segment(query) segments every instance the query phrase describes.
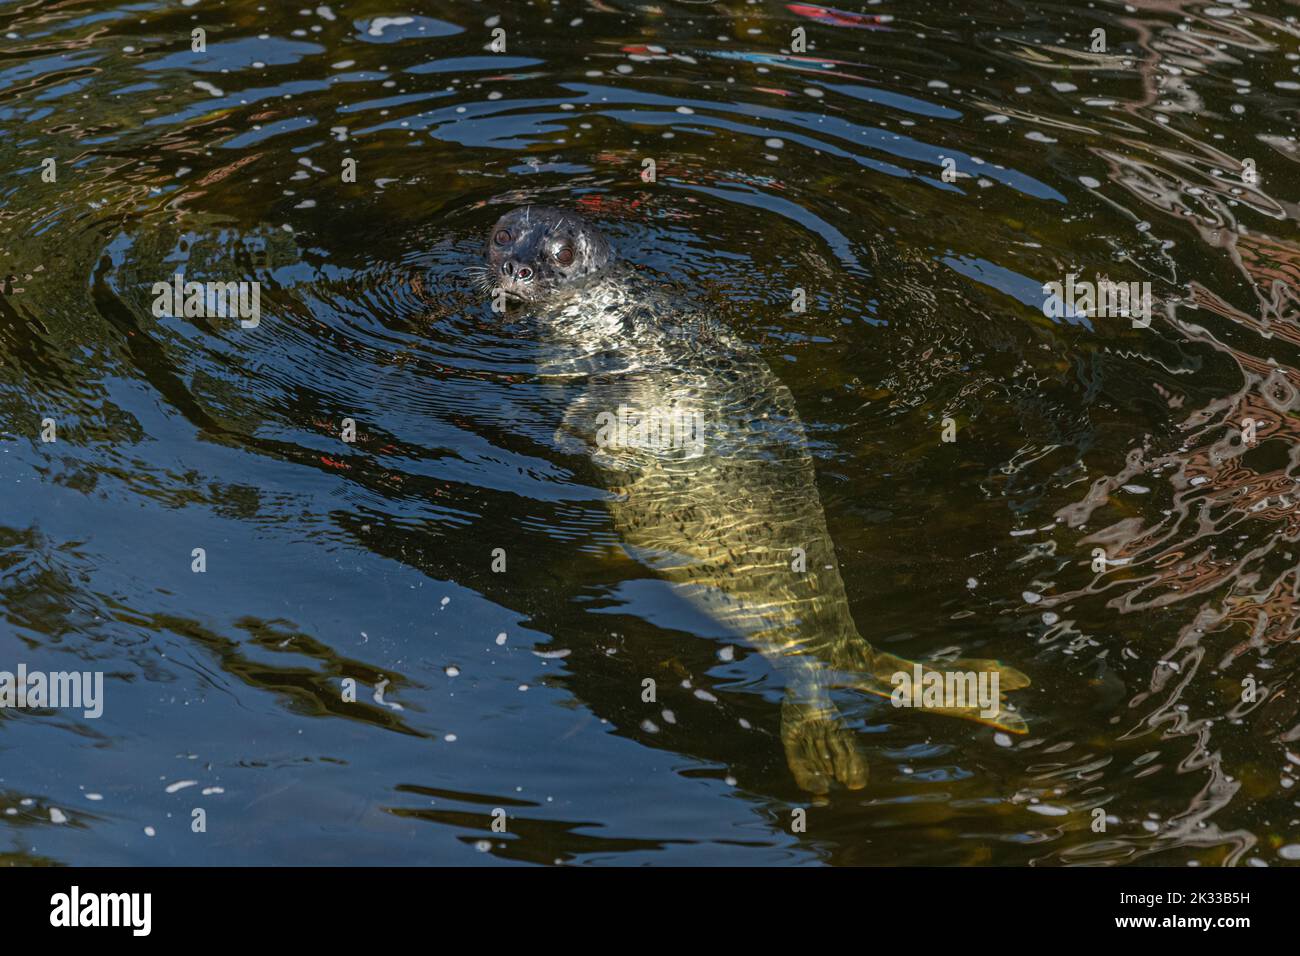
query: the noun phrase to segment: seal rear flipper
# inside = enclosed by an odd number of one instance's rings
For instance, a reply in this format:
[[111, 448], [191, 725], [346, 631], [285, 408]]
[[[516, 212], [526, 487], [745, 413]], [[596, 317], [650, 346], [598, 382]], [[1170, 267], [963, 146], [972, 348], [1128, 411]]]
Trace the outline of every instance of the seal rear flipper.
[[781, 735], [790, 771], [801, 789], [816, 794], [826, 794], [834, 782], [848, 789], [857, 790], [865, 787], [869, 776], [867, 758], [857, 743], [855, 733], [844, 724], [835, 708], [827, 702], [801, 699], [791, 694], [782, 703]]
[[1030, 686], [1028, 675], [992, 659], [968, 658], [927, 664], [876, 651], [871, 658], [869, 668], [861, 672], [839, 672], [837, 685], [888, 698], [899, 708], [913, 708], [923, 711], [967, 720], [1017, 734], [1028, 734], [1029, 727], [1025, 720], [1006, 700], [1005, 692]]

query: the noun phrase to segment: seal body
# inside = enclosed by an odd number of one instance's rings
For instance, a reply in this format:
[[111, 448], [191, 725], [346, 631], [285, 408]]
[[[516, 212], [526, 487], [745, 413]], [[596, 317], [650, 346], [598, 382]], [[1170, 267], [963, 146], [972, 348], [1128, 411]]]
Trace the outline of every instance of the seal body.
[[[543, 373], [581, 384], [581, 396], [570, 405], [556, 436], [562, 447], [588, 455], [609, 495], [609, 509], [626, 550], [726, 629], [756, 647], [786, 676], [781, 733], [790, 769], [801, 788], [825, 793], [834, 781], [854, 790], [867, 784], [867, 760], [833, 705], [830, 690], [840, 685], [890, 697], [895, 673], [912, 671], [914, 663], [873, 649], [855, 627], [816, 486], [813, 462], [792, 395], [760, 356], [713, 316], [684, 298], [612, 264], [606, 243], [603, 265], [575, 280], [554, 282], [533, 298], [544, 341]], [[1003, 690], [1028, 684], [1024, 676], [993, 661], [967, 660], [944, 665], [999, 673]], [[1013, 730], [1025, 729], [1019, 717], [1008, 712], [991, 721], [973, 706], [939, 710]], [[497, 261], [532, 267], [532, 260], [506, 251]], [[567, 228], [595, 231], [580, 219]]]

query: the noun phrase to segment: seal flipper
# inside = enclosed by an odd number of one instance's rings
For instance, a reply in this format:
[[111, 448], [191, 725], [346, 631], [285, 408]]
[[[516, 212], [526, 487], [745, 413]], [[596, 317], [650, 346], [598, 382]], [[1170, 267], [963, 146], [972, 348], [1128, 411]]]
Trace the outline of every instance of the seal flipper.
[[998, 703], [991, 714], [977, 703], [960, 706], [928, 705], [918, 708], [927, 712], [968, 720], [1017, 734], [1027, 734], [1029, 728], [1024, 718], [1007, 704], [1005, 692], [1030, 686], [1029, 676], [994, 659], [966, 658], [944, 661], [940, 666], [909, 660], [892, 654], [872, 650], [862, 666], [839, 671], [835, 685], [893, 699], [900, 688], [895, 675], [913, 675], [919, 666], [923, 676], [938, 675], [940, 679], [951, 673], [973, 674], [977, 678], [986, 674], [997, 678]]
[[781, 735], [790, 771], [801, 789], [817, 794], [827, 794], [833, 781], [849, 789], [856, 790], [866, 787], [869, 775], [867, 758], [858, 744], [855, 732], [846, 726], [833, 706], [828, 703], [801, 699], [791, 692], [782, 703]]
[[620, 443], [610, 421], [623, 401], [627, 401], [622, 389], [592, 390], [582, 394], [570, 403], [560, 424], [553, 435], [554, 446], [563, 453], [578, 456], [586, 456], [599, 468], [615, 474], [627, 473], [641, 464], [634, 450]]
[[618, 469], [619, 463], [615, 458], [602, 450], [596, 442], [591, 422], [598, 413], [596, 404], [584, 396], [573, 402], [567, 411], [564, 419], [553, 435], [553, 442], [556, 448], [564, 454], [589, 457], [598, 467], [613, 471]]

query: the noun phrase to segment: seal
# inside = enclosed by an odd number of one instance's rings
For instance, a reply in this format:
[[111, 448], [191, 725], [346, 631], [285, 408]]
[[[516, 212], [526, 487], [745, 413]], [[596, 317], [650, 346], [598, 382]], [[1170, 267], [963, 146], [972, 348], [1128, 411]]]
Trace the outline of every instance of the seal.
[[537, 318], [543, 341], [542, 373], [580, 387], [580, 396], [569, 405], [555, 438], [562, 449], [587, 455], [608, 492], [613, 521], [627, 552], [718, 623], [762, 652], [786, 680], [780, 732], [789, 768], [801, 789], [824, 794], [835, 784], [858, 790], [868, 783], [867, 758], [832, 702], [832, 689], [845, 687], [898, 700], [899, 677], [924, 684], [958, 673], [990, 678], [997, 704], [992, 713], [971, 699], [925, 698], [924, 709], [1021, 733], [1028, 727], [1001, 694], [1028, 685], [1028, 677], [991, 659], [961, 659], [930, 666], [878, 651], [860, 635], [854, 623], [817, 490], [813, 462], [793, 397], [762, 357], [689, 296], [644, 279], [617, 261], [610, 244], [595, 226], [573, 212], [531, 205], [502, 215], [489, 236], [480, 284], [526, 304]]

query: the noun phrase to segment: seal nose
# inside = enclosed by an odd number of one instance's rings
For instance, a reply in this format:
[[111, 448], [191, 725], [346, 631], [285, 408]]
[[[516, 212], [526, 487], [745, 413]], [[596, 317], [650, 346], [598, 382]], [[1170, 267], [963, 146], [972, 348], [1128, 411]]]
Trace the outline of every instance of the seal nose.
[[514, 277], [521, 281], [528, 281], [532, 276], [534, 271], [530, 268], [519, 264], [513, 260], [504, 262], [501, 268], [502, 274], [507, 277]]

